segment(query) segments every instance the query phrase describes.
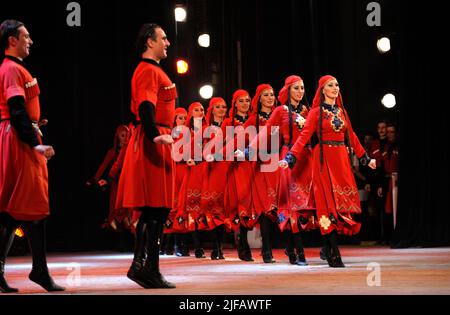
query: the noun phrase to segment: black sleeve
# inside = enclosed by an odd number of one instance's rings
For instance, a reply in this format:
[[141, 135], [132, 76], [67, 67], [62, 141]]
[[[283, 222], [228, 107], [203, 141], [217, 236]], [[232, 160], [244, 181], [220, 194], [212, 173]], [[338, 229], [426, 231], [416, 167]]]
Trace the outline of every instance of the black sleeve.
[[359, 161], [361, 165], [366, 166], [370, 163], [371, 159], [367, 153], [366, 151], [363, 156], [359, 158]]
[[138, 111], [139, 111], [139, 116], [146, 136], [149, 140], [153, 141], [154, 138], [160, 135], [160, 134], [156, 126], [155, 119], [155, 114], [154, 105], [148, 101], [145, 101], [140, 104]]
[[284, 159], [288, 164], [289, 168], [292, 169], [295, 165], [297, 160], [295, 156], [290, 152], [288, 152]]
[[11, 124], [16, 131], [20, 140], [28, 144], [32, 148], [40, 144], [37, 137], [25, 107], [25, 99], [21, 96], [16, 96], [9, 99], [7, 103], [9, 107], [11, 118]]

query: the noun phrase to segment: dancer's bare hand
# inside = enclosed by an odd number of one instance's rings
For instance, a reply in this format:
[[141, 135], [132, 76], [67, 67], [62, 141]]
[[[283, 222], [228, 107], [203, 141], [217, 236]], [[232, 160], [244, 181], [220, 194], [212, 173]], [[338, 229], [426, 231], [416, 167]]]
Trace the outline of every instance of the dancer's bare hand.
[[195, 165], [195, 161], [191, 159], [190, 159], [186, 162], [188, 166], [194, 166]]
[[167, 134], [163, 134], [165, 135], [161, 135], [154, 138], [153, 141], [154, 142], [158, 144], [173, 144], [174, 142], [174, 141], [171, 135]]
[[38, 145], [33, 148], [33, 149], [43, 155], [48, 160], [55, 155], [55, 152], [52, 146], [44, 145]]
[[281, 160], [278, 162], [278, 166], [283, 169], [289, 168], [287, 167], [289, 166], [287, 161], [283, 160]]

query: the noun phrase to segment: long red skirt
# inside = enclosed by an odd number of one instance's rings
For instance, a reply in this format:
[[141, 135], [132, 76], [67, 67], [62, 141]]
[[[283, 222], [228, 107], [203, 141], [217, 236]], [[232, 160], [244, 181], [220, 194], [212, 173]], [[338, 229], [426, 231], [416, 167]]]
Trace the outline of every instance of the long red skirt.
[[211, 230], [219, 226], [223, 225], [225, 220], [224, 199], [227, 171], [227, 166], [225, 162], [216, 161], [218, 162], [205, 163], [205, 173], [201, 195], [202, 195], [201, 206], [205, 214], [208, 226], [207, 229]]
[[[306, 148], [302, 152], [301, 157], [297, 162], [293, 169], [280, 170], [280, 176], [278, 196], [278, 210], [279, 226], [281, 231], [292, 229], [293, 233], [297, 233], [301, 230], [310, 230], [316, 228], [317, 224], [315, 218], [315, 208], [312, 185], [312, 161], [310, 149]], [[281, 152], [280, 158], [284, 158], [289, 150], [287, 146], [283, 146]]]
[[176, 164], [175, 178], [174, 193], [173, 207], [170, 212], [164, 228], [164, 233], [182, 233], [186, 232], [183, 225], [179, 225], [176, 220], [176, 216], [179, 211], [180, 207], [180, 203], [181, 189], [184, 179], [187, 174], [188, 170], [188, 166], [184, 162], [180, 162]]
[[[235, 188], [237, 200], [236, 200], [238, 208], [237, 208], [240, 224], [248, 229], [252, 229], [256, 225], [259, 215], [255, 210], [253, 203], [252, 189], [255, 179], [255, 168], [256, 162], [250, 161], [238, 161], [233, 169], [234, 187], [229, 187], [232, 192]], [[235, 197], [231, 193], [230, 198]], [[233, 182], [230, 182], [230, 186], [233, 185]]]
[[261, 169], [262, 164], [259, 162], [255, 164], [254, 173], [254, 178], [251, 187], [252, 202], [254, 210], [258, 217], [263, 214], [271, 220], [271, 221], [276, 222], [277, 220], [278, 196], [278, 185], [280, 173], [278, 168], [273, 172], [262, 172]]
[[[330, 147], [324, 144], [323, 149], [324, 162], [321, 170], [320, 161], [320, 147], [318, 144], [313, 151], [313, 180], [315, 203], [317, 207], [317, 216], [322, 234], [327, 234], [336, 229], [339, 234], [354, 235], [360, 231], [361, 224], [353, 220], [353, 214], [361, 212], [359, 196], [353, 173], [352, 173], [346, 146]], [[329, 216], [333, 215], [337, 222], [333, 223]]]
[[178, 203], [178, 210], [175, 219], [176, 230], [179, 232], [191, 232], [197, 230], [207, 230], [207, 224], [203, 209], [201, 207], [201, 196], [204, 174], [205, 172], [206, 162], [200, 162], [202, 163], [192, 166], [188, 166], [186, 176], [184, 177], [179, 196]]

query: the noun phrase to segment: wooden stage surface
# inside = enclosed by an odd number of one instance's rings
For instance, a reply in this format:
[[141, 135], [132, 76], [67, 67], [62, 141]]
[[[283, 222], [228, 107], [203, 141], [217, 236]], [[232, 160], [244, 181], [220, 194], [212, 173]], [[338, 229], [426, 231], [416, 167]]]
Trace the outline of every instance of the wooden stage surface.
[[[132, 253], [69, 253], [48, 255], [49, 267], [53, 276], [57, 283], [67, 287], [67, 291], [59, 294], [84, 295], [190, 295], [311, 295], [334, 294], [351, 295], [355, 294], [368, 295], [411, 295], [422, 294], [445, 295], [450, 294], [450, 248], [423, 248], [393, 249], [377, 246], [342, 246], [341, 251], [346, 268], [338, 269], [329, 268], [327, 264], [319, 258], [319, 248], [306, 248], [306, 255], [310, 266], [304, 267], [290, 265], [282, 249], [274, 249], [275, 264], [264, 264], [258, 249], [253, 250], [254, 262], [244, 262], [239, 260], [234, 249], [225, 249], [226, 260], [211, 260], [208, 256], [211, 251], [205, 250], [207, 259], [199, 259], [192, 257], [160, 256], [162, 272], [168, 280], [177, 284], [177, 289], [143, 289], [125, 276], [132, 258]], [[27, 279], [31, 264], [31, 257], [8, 257], [6, 267], [6, 278], [11, 286], [19, 288], [21, 294], [44, 294], [44, 290]]]

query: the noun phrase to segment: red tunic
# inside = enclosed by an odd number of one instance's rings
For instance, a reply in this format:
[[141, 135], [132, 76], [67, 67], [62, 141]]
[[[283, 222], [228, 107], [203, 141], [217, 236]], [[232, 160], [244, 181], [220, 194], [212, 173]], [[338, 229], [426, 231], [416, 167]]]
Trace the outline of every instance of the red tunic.
[[374, 139], [370, 146], [369, 151], [368, 153], [371, 158], [376, 159], [377, 168], [378, 167], [382, 167], [382, 163], [383, 159], [382, 154], [386, 145], [386, 139], [382, 140], [378, 139]]
[[[174, 170], [175, 164], [171, 156], [172, 145], [157, 144], [146, 138], [142, 125], [138, 125], [132, 133], [126, 153], [123, 167], [119, 182], [116, 208], [161, 207], [171, 209], [173, 205]], [[144, 60], [140, 62], [135, 71], [132, 80], [132, 91], [131, 110], [139, 122], [140, 120], [138, 108], [144, 101], [148, 101], [155, 105], [155, 121], [160, 134], [170, 134], [175, 109], [176, 89], [168, 77], [159, 66]]]
[[[307, 147], [302, 150], [301, 157], [293, 168], [279, 171], [278, 202], [278, 221], [281, 231], [291, 229], [294, 233], [298, 233], [300, 228], [303, 230], [308, 230], [318, 227], [315, 218], [315, 207], [312, 189], [312, 156], [310, 147]], [[267, 124], [268, 127], [275, 126], [280, 126], [279, 130], [281, 146], [280, 159], [284, 158], [289, 150], [289, 144], [295, 143], [300, 134], [303, 127], [296, 123], [297, 116], [297, 112], [292, 112], [292, 141], [289, 143], [289, 112], [287, 106], [279, 106], [273, 112]], [[304, 106], [301, 114], [303, 118], [308, 119], [308, 110]]]
[[[7, 102], [11, 97], [22, 96], [25, 100], [26, 111], [33, 122], [38, 122], [40, 118], [39, 89], [37, 82], [23, 66], [12, 60], [5, 58], [0, 68], [0, 110], [1, 114], [0, 133], [0, 212], [7, 212], [17, 220], [39, 220], [49, 216], [48, 180], [47, 161], [43, 155], [35, 151], [26, 143], [20, 140], [15, 129], [11, 126], [9, 108]], [[37, 135], [39, 142], [41, 136]]]
[[[316, 145], [313, 150], [313, 169], [312, 174], [315, 204], [317, 209], [317, 214], [322, 234], [327, 234], [335, 229], [342, 234], [353, 235], [358, 233], [361, 225], [352, 219], [352, 214], [361, 212], [358, 190], [352, 172], [347, 149], [345, 145], [341, 145], [323, 144], [323, 164], [321, 167], [320, 158], [320, 145]], [[322, 141], [336, 141], [342, 143], [344, 140], [346, 131], [348, 128], [351, 144], [356, 153], [357, 157], [362, 157], [365, 152], [357, 137], [352, 130], [350, 121], [346, 119], [342, 110], [339, 108], [336, 115], [324, 108], [322, 120], [323, 136]], [[311, 110], [303, 130], [291, 150], [291, 151], [298, 159], [302, 159], [304, 149], [313, 133], [318, 131], [318, 125], [320, 108], [316, 107]], [[330, 220], [334, 217], [336, 224]]]

